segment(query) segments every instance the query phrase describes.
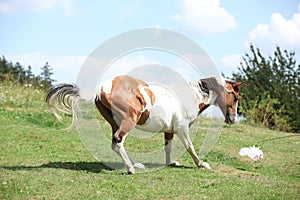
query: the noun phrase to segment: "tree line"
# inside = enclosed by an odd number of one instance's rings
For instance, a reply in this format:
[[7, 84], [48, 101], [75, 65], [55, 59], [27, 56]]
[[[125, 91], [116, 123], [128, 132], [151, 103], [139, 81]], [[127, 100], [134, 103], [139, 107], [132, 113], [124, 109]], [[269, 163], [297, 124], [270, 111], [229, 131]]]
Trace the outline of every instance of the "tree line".
[[13, 63], [12, 61], [8, 61], [3, 54], [1, 58], [0, 56], [0, 82], [16, 82], [22, 85], [32, 85], [32, 86], [41, 88], [46, 89], [50, 87], [54, 81], [51, 77], [53, 74], [53, 70], [47, 61], [44, 66], [41, 67], [41, 72], [40, 74], [36, 76], [32, 71], [32, 67], [29, 65], [26, 70], [19, 62]]

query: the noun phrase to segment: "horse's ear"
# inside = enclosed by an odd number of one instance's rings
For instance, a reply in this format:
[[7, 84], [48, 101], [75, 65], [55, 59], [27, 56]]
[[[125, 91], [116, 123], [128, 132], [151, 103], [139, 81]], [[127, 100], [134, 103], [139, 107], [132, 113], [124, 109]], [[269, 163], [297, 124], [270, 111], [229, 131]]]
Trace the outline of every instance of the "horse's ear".
[[239, 92], [239, 87], [246, 82], [235, 82], [232, 84], [234, 91]]
[[233, 85], [233, 87], [238, 87], [243, 84], [247, 82], [234, 82]]

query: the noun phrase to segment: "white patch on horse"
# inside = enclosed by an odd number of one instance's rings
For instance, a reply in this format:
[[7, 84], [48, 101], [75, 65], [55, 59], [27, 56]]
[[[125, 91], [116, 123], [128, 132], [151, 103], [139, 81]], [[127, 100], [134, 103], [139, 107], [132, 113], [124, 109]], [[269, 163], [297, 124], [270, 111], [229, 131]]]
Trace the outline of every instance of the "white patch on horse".
[[[196, 98], [193, 94], [193, 91], [186, 85], [181, 84], [177, 84], [170, 87], [171, 88], [158, 85], [149, 85], [148, 89], [151, 90], [155, 97], [155, 102], [149, 110], [150, 114], [149, 117], [143, 125], [137, 125], [137, 128], [144, 131], [153, 132], [176, 132], [184, 126], [188, 126], [189, 123], [195, 120], [198, 114], [198, 104]], [[172, 90], [180, 91], [181, 97]], [[191, 97], [193, 98], [186, 98]]]
[[[203, 104], [210, 105], [215, 105], [215, 101], [218, 95], [217, 93], [210, 89], [208, 94], [201, 89], [199, 85], [200, 84], [202, 84], [198, 82], [200, 81], [194, 81], [189, 83], [190, 87], [193, 91], [197, 99], [198, 104], [205, 103]], [[222, 84], [223, 86], [225, 83], [225, 81], [223, 85], [223, 81]], [[218, 80], [217, 80], [218, 82], [220, 81]]]
[[96, 88], [96, 94], [99, 98], [101, 101], [101, 92], [103, 92], [107, 94], [111, 93], [112, 87], [112, 83], [113, 81], [112, 80], [108, 80], [106, 81], [100, 86]]
[[199, 81], [192, 81], [194, 82], [190, 82], [189, 84], [194, 93], [197, 98], [198, 102], [199, 103], [203, 102], [202, 98], [209, 95], [207, 94], [201, 90], [201, 89], [199, 85]]
[[[180, 111], [180, 109], [178, 105], [177, 100], [173, 93], [166, 88], [160, 86], [154, 85], [149, 85], [148, 89], [151, 90], [155, 97], [155, 101], [154, 105], [152, 105], [150, 109], [148, 106], [148, 110], [150, 113], [149, 117], [144, 124], [135, 126], [141, 130], [151, 132], [159, 132], [172, 131], [173, 129], [172, 124], [173, 126], [174, 112], [177, 116]], [[151, 106], [151, 102], [150, 100], [150, 104]]]

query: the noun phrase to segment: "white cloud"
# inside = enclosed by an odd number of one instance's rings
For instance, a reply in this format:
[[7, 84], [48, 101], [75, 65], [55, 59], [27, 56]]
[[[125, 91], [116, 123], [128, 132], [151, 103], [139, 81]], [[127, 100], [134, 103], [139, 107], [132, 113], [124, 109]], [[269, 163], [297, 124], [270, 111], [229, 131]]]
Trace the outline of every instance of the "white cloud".
[[32, 70], [35, 75], [39, 75], [41, 71], [41, 67], [45, 65], [47, 61], [53, 69], [53, 74], [52, 78], [60, 82], [64, 81], [73, 82], [75, 81], [79, 71], [83, 63], [86, 59], [86, 56], [57, 56], [49, 55], [39, 52], [28, 52], [30, 53], [26, 53], [15, 55], [6, 55], [7, 60], [10, 60], [14, 62], [19, 62], [26, 70], [29, 64], [32, 68]]
[[220, 0], [182, 0], [178, 6], [179, 11], [173, 18], [174, 20], [187, 27], [203, 34], [208, 34], [212, 33], [225, 32], [234, 29], [238, 27], [238, 23], [236, 21], [234, 16], [226, 11], [220, 4]]
[[1, 14], [5, 14], [12, 13], [12, 9], [13, 10], [11, 5], [7, 2], [0, 2], [0, 12]]
[[77, 10], [73, 1], [74, 0], [12, 0], [8, 1], [1, 1], [0, 4], [0, 14], [11, 14], [22, 13], [35, 12], [47, 10], [52, 9], [57, 5], [58, 5], [62, 6], [64, 10], [64, 14], [67, 16], [75, 15], [77, 14]]
[[232, 55], [228, 55], [222, 58], [222, 64], [224, 64], [226, 66], [231, 67], [235, 67], [240, 65], [240, 64], [243, 60], [242, 55], [238, 54], [230, 54]]
[[258, 24], [253, 30], [249, 32], [249, 39], [246, 45], [248, 46], [250, 42], [262, 50], [270, 52], [273, 51], [276, 46], [277, 45], [285, 49], [298, 52], [300, 51], [300, 3], [298, 6], [298, 12], [294, 14], [291, 19], [286, 19], [279, 13], [275, 13], [271, 15], [270, 20], [268, 24]]
[[179, 57], [175, 55], [164, 52], [158, 51], [137, 51], [119, 58], [114, 62], [110, 65], [101, 78], [100, 82], [110, 79], [118, 75], [127, 74], [134, 76], [143, 80], [164, 79], [167, 81], [169, 81], [173, 78], [166, 75], [167, 74], [176, 74], [186, 80], [195, 80], [200, 78], [197, 70], [192, 67], [188, 62]]

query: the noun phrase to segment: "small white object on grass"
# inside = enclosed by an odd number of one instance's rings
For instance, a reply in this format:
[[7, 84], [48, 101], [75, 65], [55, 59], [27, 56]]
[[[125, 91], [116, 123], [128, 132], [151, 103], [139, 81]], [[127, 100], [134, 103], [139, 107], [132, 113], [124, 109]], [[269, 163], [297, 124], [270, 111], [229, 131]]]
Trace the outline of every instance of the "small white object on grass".
[[239, 155], [243, 156], [247, 155], [250, 158], [254, 160], [258, 160], [262, 158], [263, 158], [263, 152], [257, 147], [253, 146], [249, 148], [245, 147], [240, 149], [239, 154]]

